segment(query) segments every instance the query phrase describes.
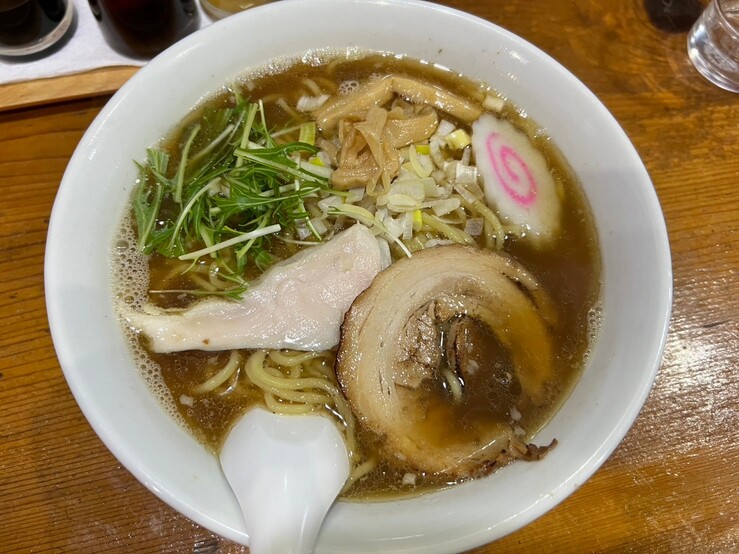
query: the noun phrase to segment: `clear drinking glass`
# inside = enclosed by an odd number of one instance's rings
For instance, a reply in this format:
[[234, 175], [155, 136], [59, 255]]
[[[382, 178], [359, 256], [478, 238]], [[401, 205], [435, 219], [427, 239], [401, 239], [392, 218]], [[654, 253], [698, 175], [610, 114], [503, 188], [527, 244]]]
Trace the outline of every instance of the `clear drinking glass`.
[[710, 81], [720, 87], [733, 92], [739, 92], [739, 0], [712, 0], [699, 19], [695, 23], [688, 36], [688, 54], [693, 64], [700, 73]]
[[74, 8], [72, 0], [0, 0], [0, 56], [26, 56], [40, 52], [61, 41], [72, 27], [74, 16]]
[[274, 0], [201, 0], [201, 5], [206, 13], [215, 19], [220, 19], [227, 16], [250, 8], [269, 3]]

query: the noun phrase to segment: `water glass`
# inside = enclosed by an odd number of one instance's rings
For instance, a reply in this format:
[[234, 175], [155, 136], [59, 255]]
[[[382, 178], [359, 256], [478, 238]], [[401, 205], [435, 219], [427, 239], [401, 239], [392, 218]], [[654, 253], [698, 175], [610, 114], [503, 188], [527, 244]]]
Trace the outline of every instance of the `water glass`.
[[207, 14], [215, 19], [220, 19], [227, 16], [250, 8], [269, 3], [274, 0], [201, 0], [201, 4], [204, 10]]
[[74, 7], [71, 0], [0, 0], [0, 56], [26, 56], [40, 52], [61, 41], [66, 35], [72, 26], [74, 15]]
[[720, 87], [733, 92], [739, 92], [739, 0], [712, 0], [701, 16], [694, 25], [688, 36], [688, 54], [694, 66], [707, 79]]

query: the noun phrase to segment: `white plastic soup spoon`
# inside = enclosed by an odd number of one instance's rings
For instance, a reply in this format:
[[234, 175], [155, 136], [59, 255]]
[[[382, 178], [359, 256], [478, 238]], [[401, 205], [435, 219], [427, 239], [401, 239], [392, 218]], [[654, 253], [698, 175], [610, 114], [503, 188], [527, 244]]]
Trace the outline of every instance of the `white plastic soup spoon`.
[[350, 474], [349, 458], [343, 438], [332, 421], [320, 415], [277, 415], [256, 407], [246, 413], [230, 432], [219, 455], [222, 469], [241, 506], [252, 554], [306, 554], [312, 551], [324, 518]]

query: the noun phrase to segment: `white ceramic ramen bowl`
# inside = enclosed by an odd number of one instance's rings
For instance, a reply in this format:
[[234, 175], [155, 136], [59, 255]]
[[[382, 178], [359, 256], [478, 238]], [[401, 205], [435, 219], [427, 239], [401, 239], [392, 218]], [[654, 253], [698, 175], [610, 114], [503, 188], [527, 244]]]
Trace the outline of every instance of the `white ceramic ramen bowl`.
[[285, 0], [228, 18], [188, 37], [146, 65], [113, 97], [88, 130], [70, 162], [59, 191], [51, 219], [46, 258], [47, 307], [55, 346], [71, 390], [97, 434], [126, 468], [159, 497], [192, 520], [229, 539], [246, 542], [241, 513], [215, 458], [168, 416], [136, 370], [113, 308], [108, 254], [137, 173], [132, 160], [143, 158], [146, 147], [158, 141], [195, 105], [231, 79], [274, 58], [300, 56], [316, 48], [365, 48], [399, 53], [434, 62], [490, 84], [521, 107], [550, 134], [580, 179], [595, 217], [602, 252], [604, 288], [601, 334], [585, 372], [565, 404], [535, 440], [542, 444], [556, 437], [560, 445], [541, 462], [513, 464], [484, 479], [411, 499], [382, 503], [337, 503], [330, 512], [317, 546], [319, 552], [455, 552], [489, 542], [528, 524], [568, 496], [600, 466], [622, 440], [644, 402], [659, 366], [671, 307], [671, 273], [669, 247], [662, 213], [648, 174], [622, 129], [595, 96], [555, 61], [525, 41], [486, 21], [437, 5], [410, 0]]

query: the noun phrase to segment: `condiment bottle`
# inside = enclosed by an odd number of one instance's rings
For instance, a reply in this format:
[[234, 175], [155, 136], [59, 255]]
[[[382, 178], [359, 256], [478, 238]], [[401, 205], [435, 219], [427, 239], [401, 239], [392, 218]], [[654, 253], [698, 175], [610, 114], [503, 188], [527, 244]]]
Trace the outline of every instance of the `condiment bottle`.
[[151, 58], [188, 34], [199, 28], [199, 14], [195, 0], [89, 0], [90, 7], [108, 44], [119, 53], [136, 58]]

